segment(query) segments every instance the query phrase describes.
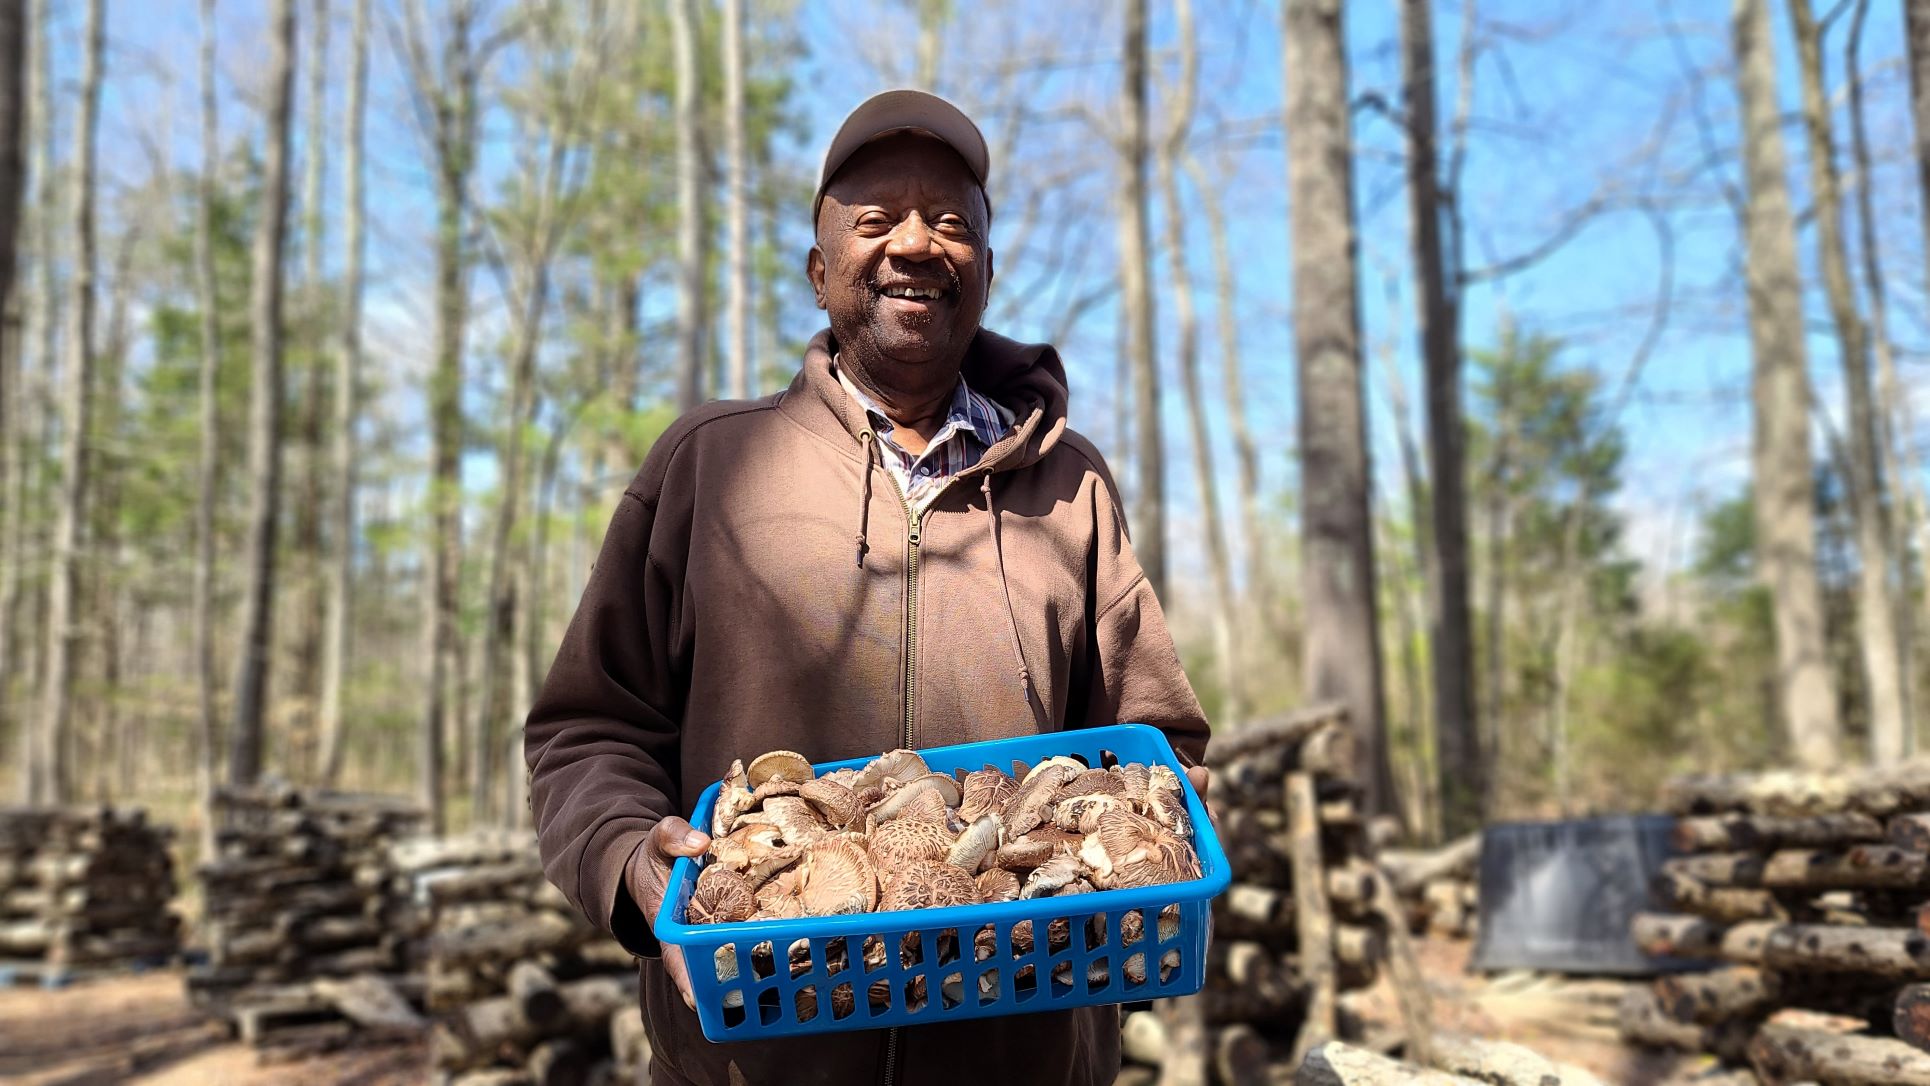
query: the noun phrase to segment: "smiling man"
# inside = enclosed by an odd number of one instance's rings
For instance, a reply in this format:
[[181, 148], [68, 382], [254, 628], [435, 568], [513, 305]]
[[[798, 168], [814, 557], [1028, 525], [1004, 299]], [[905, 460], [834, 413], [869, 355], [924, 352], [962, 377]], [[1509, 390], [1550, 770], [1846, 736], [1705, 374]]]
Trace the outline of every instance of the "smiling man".
[[[547, 875], [589, 919], [641, 958], [642, 1007], [653, 1048], [650, 1080], [663, 1084], [1110, 1084], [1119, 1066], [1116, 1007], [738, 1044], [708, 1043], [689, 1004], [686, 964], [650, 932], [674, 857], [701, 855], [709, 840], [682, 816], [734, 759], [787, 748], [816, 761], [1136, 720], [1162, 728], [1190, 767], [1202, 759], [1208, 731], [1151, 588], [1133, 557], [1117, 490], [1098, 452], [1067, 425], [1068, 380], [1053, 347], [1019, 344], [979, 327], [993, 280], [987, 146], [975, 125], [948, 102], [916, 91], [891, 91], [868, 100], [846, 119], [827, 152], [813, 209], [817, 236], [805, 269], [830, 326], [811, 341], [790, 387], [762, 401], [713, 403], [681, 417], [656, 443], [617, 507], [591, 578], [525, 729], [532, 809]], [[1188, 771], [1203, 795], [1206, 770]]]

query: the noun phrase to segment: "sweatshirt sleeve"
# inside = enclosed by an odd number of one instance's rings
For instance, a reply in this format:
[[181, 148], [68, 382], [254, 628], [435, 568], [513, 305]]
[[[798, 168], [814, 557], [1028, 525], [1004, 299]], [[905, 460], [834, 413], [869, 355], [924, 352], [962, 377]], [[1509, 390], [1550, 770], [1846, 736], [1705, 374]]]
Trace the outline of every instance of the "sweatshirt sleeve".
[[674, 662], [680, 585], [651, 555], [652, 528], [658, 528], [657, 487], [645, 482], [662, 477], [663, 440], [619, 502], [573, 618], [527, 720], [524, 738], [532, 818], [546, 875], [591, 922], [638, 956], [654, 956], [659, 950], [649, 924], [625, 885], [628, 864], [658, 821], [678, 810], [677, 765], [683, 700]]
[[1097, 473], [1093, 583], [1095, 596], [1091, 635], [1090, 689], [1085, 697], [1086, 719], [1074, 726], [1099, 726], [1125, 722], [1145, 723], [1163, 731], [1184, 765], [1203, 764], [1210, 728], [1184, 670], [1155, 592], [1133, 553], [1113, 482], [1100, 460], [1094, 466]]

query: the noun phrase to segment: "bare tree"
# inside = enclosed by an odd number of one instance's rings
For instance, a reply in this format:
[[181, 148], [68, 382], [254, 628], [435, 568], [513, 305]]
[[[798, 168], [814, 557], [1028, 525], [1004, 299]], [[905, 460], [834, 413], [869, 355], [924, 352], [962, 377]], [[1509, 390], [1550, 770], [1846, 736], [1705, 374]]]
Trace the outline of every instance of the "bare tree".
[[347, 662], [353, 544], [355, 533], [354, 513], [356, 429], [359, 417], [358, 389], [362, 355], [361, 327], [364, 250], [364, 131], [367, 100], [369, 0], [355, 0], [351, 37], [345, 139], [343, 310], [335, 353], [330, 510], [329, 552], [325, 563], [326, 595], [318, 719], [320, 781], [332, 787], [340, 775], [343, 755], [342, 689]]
[[75, 621], [89, 464], [85, 439], [91, 428], [94, 351], [93, 347], [94, 281], [96, 271], [94, 190], [104, 45], [104, 0], [89, 0], [83, 37], [83, 63], [70, 192], [74, 246], [67, 315], [67, 369], [61, 407], [61, 483], [58, 497], [48, 598], [47, 645], [43, 660], [42, 698], [39, 722], [41, 765], [30, 769], [29, 803], [65, 803], [70, 799], [73, 782], [68, 768], [73, 665], [81, 632]]
[[201, 0], [200, 78], [202, 159], [194, 237], [195, 284], [200, 340], [198, 384], [199, 462], [195, 525], [196, 554], [192, 592], [194, 656], [199, 708], [197, 765], [205, 846], [212, 847], [214, 827], [213, 798], [220, 760], [215, 685], [212, 602], [215, 552], [215, 497], [219, 482], [220, 421], [218, 387], [220, 351], [219, 300], [213, 250], [213, 229], [219, 162], [216, 61], [215, 0]]
[[1127, 325], [1128, 363], [1132, 378], [1135, 477], [1131, 519], [1134, 552], [1156, 594], [1164, 596], [1166, 570], [1163, 441], [1159, 410], [1160, 392], [1156, 360], [1155, 315], [1150, 283], [1151, 247], [1148, 171], [1149, 161], [1147, 11], [1146, 0], [1127, 0], [1122, 58], [1123, 73], [1122, 102], [1126, 125], [1120, 147], [1125, 173], [1119, 224], [1119, 255], [1124, 319]]
[[678, 214], [677, 409], [685, 412], [701, 403], [705, 394], [705, 355], [704, 330], [707, 324], [705, 223], [706, 207], [701, 138], [701, 85], [697, 41], [698, 31], [694, 0], [668, 0], [675, 70], [676, 181]]
[[0, 503], [8, 507], [0, 519], [0, 586], [0, 666], [0, 724], [15, 718], [9, 699], [13, 672], [11, 636], [18, 588], [18, 567], [25, 559], [17, 526], [23, 515], [18, 507], [20, 466], [15, 452], [23, 413], [19, 403], [23, 367], [22, 293], [15, 288], [20, 217], [27, 178], [23, 152], [26, 140], [27, 44], [31, 33], [25, 0], [0, 0]]
[[1877, 410], [1873, 399], [1867, 332], [1856, 300], [1844, 233], [1840, 174], [1836, 164], [1833, 125], [1825, 84], [1821, 34], [1808, 0], [1788, 0], [1797, 47], [1820, 270], [1835, 326], [1849, 404], [1849, 481], [1858, 552], [1858, 622], [1870, 710], [1870, 759], [1876, 765], [1891, 765], [1905, 755], [1907, 723], [1903, 705], [1901, 657], [1890, 590], [1892, 557], [1878, 464]]
[[235, 785], [252, 785], [260, 775], [263, 759], [268, 675], [276, 594], [277, 535], [280, 509], [283, 379], [283, 272], [289, 180], [288, 169], [296, 40], [294, 0], [276, 0], [272, 18], [271, 72], [265, 112], [268, 125], [262, 167], [261, 207], [253, 241], [250, 308], [251, 378], [248, 447], [250, 494], [240, 646], [235, 678], [228, 778]]
[[750, 319], [749, 263], [751, 258], [748, 230], [748, 161], [745, 148], [744, 53], [742, 34], [745, 0], [723, 0], [723, 65], [725, 101], [726, 194], [728, 291], [728, 320], [730, 331], [729, 379], [728, 396], [739, 399], [755, 394], [749, 347]]
[[1423, 574], [1427, 591], [1438, 785], [1444, 834], [1459, 835], [1479, 824], [1483, 791], [1483, 761], [1473, 703], [1473, 644], [1470, 608], [1461, 352], [1457, 259], [1451, 261], [1443, 237], [1444, 200], [1438, 164], [1434, 48], [1429, 0], [1401, 0], [1401, 25], [1407, 165], [1418, 324], [1425, 374], [1429, 461]]
[[428, 556], [423, 648], [431, 670], [426, 684], [419, 767], [422, 795], [431, 831], [441, 833], [446, 826], [443, 787], [443, 748], [449, 717], [449, 688], [456, 669], [459, 576], [462, 550], [459, 498], [463, 425], [461, 404], [462, 360], [469, 302], [465, 232], [468, 223], [469, 179], [475, 163], [479, 51], [472, 39], [475, 20], [474, 0], [452, 0], [447, 12], [439, 65], [430, 63], [427, 19], [418, 0], [409, 3], [404, 49], [411, 72], [415, 110], [430, 147], [437, 197], [436, 246], [436, 358], [429, 389], [432, 442], [431, 498], [433, 534]]
[[[1911, 104], [1922, 205], [1930, 209], [1930, 0], [1903, 0], [1907, 47]], [[1919, 216], [1925, 235], [1925, 258], [1930, 261], [1930, 213]]]
[[1750, 336], [1754, 358], [1754, 500], [1758, 573], [1773, 597], [1777, 647], [1777, 702], [1797, 760], [1808, 768], [1836, 765], [1840, 757], [1841, 730], [1824, 637], [1824, 619], [1816, 571], [1808, 390], [1794, 221], [1786, 181], [1786, 159], [1779, 122], [1772, 42], [1765, 0], [1734, 0], [1733, 34], [1747, 191], [1744, 213]]
[[[322, 643], [326, 604], [323, 591], [324, 451], [323, 428], [327, 398], [322, 352], [317, 351], [304, 360], [298, 386], [300, 477], [293, 520], [294, 553], [298, 574], [294, 581], [293, 689], [299, 705], [290, 733], [288, 767], [295, 773], [312, 774], [319, 745], [317, 711], [320, 695]], [[311, 0], [307, 51], [306, 128], [303, 151], [301, 251], [301, 315], [313, 336], [326, 326], [327, 293], [321, 266], [326, 227], [323, 177], [326, 162], [329, 17], [328, 0]]]
[[1299, 381], [1299, 430], [1303, 516], [1302, 572], [1306, 644], [1303, 660], [1307, 695], [1344, 702], [1358, 736], [1357, 755], [1365, 808], [1372, 813], [1390, 809], [1394, 800], [1385, 744], [1368, 461], [1358, 309], [1357, 236], [1351, 194], [1352, 158], [1342, 0], [1285, 0], [1285, 105], [1293, 287], [1292, 312]]

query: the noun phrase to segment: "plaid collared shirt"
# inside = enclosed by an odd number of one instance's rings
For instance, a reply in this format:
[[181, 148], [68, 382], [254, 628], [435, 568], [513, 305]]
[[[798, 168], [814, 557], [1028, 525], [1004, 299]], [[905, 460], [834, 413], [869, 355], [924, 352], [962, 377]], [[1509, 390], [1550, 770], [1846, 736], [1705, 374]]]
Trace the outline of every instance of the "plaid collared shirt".
[[990, 446], [1005, 434], [1014, 419], [1011, 413], [1000, 404], [972, 390], [960, 376], [944, 423], [922, 453], [914, 455], [893, 441], [894, 425], [881, 407], [848, 378], [841, 366], [835, 367], [840, 383], [866, 412], [872, 424], [884, 465], [916, 516], [921, 515], [951, 478], [976, 465]]

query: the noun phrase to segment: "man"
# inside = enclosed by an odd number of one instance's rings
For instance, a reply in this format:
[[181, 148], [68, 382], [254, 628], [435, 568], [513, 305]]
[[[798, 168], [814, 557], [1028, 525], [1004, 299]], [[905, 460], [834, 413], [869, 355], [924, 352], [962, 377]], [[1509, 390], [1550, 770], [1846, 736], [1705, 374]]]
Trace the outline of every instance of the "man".
[[[986, 143], [973, 123], [948, 103], [920, 92], [892, 91], [861, 104], [834, 136], [821, 173], [807, 274], [831, 327], [814, 338], [789, 389], [761, 401], [713, 403], [682, 416], [656, 443], [620, 501], [585, 593], [526, 726], [531, 803], [547, 874], [586, 916], [642, 959], [642, 998], [657, 1084], [1111, 1083], [1118, 1069], [1118, 1012], [1112, 1007], [742, 1044], [712, 1044], [701, 1035], [679, 954], [661, 951], [650, 930], [673, 858], [701, 855], [709, 840], [680, 817], [733, 760], [785, 748], [819, 761], [1050, 730], [1139, 721], [1163, 728], [1189, 767], [1202, 758], [1208, 730], [1154, 596], [1132, 554], [1116, 489], [1097, 450], [1067, 427], [1065, 371], [1051, 346], [1023, 346], [978, 327], [993, 277]], [[1205, 770], [1189, 772], [1204, 793]]]

